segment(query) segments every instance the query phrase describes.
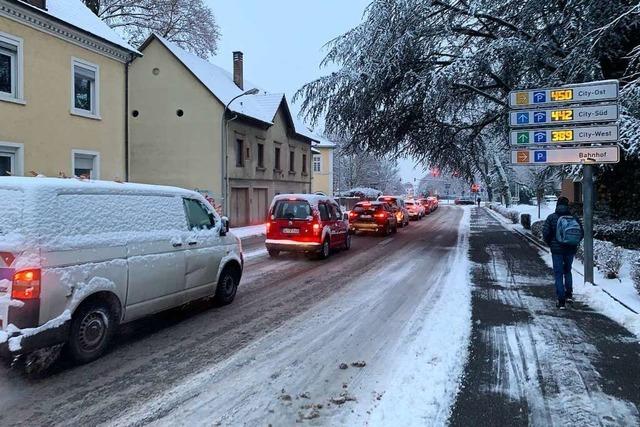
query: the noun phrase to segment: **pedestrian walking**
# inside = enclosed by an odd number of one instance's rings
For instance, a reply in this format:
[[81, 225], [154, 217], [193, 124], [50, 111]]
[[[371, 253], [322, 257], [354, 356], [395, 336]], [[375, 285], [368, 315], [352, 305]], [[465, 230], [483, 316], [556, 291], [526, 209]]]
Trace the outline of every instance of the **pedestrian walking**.
[[478, 195], [476, 202], [477, 202], [477, 206], [480, 207], [481, 203], [481, 199]]
[[572, 264], [578, 247], [584, 235], [583, 227], [578, 217], [571, 214], [569, 207], [569, 200], [565, 197], [560, 197], [557, 202], [556, 210], [546, 218], [543, 229], [543, 239], [551, 249], [556, 292], [558, 301], [556, 306], [564, 311], [567, 302], [572, 303], [573, 299]]

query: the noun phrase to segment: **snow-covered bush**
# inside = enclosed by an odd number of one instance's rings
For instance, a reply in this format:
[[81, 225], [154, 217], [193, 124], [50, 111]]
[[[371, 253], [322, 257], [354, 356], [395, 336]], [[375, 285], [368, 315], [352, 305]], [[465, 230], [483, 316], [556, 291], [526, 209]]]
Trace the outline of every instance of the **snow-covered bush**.
[[531, 226], [531, 231], [534, 236], [540, 239], [542, 239], [543, 238], [542, 233], [544, 224], [544, 220], [539, 220], [534, 222]]
[[634, 254], [630, 258], [630, 272], [635, 288], [640, 295], [640, 251], [635, 251]]
[[584, 260], [584, 241], [585, 240], [581, 241], [577, 248], [576, 254], [576, 258], [577, 258], [582, 261]]
[[512, 221], [513, 224], [518, 224], [520, 217], [520, 215], [518, 211], [508, 209], [501, 205], [498, 205], [490, 204], [489, 207], [504, 217]]
[[596, 239], [608, 241], [620, 246], [630, 249], [640, 249], [640, 221], [618, 221], [614, 222], [594, 224], [594, 236]]
[[616, 246], [612, 243], [598, 240], [594, 240], [594, 261], [599, 270], [605, 274], [606, 278], [611, 279], [619, 277], [619, 273], [623, 262], [623, 257], [624, 253], [622, 248]]

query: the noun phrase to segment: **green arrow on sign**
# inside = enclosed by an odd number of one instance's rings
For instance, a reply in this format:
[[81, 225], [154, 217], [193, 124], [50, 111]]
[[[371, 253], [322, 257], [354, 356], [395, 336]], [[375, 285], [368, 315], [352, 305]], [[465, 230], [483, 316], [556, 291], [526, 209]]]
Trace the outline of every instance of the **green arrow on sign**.
[[517, 143], [520, 144], [528, 144], [529, 142], [529, 132], [519, 132], [517, 135]]

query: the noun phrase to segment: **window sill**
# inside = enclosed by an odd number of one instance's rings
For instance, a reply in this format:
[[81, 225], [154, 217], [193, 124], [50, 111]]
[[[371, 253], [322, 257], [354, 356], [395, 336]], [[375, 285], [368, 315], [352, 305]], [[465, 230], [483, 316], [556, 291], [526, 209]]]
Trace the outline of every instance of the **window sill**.
[[296, 172], [294, 171], [289, 171], [288, 174], [291, 175], [296, 175]]
[[21, 105], [26, 105], [26, 101], [23, 99], [16, 98], [8, 96], [2, 95], [0, 95], [0, 101], [5, 102]]
[[306, 172], [302, 172], [301, 175], [305, 177], [310, 175]]
[[75, 109], [73, 109], [69, 111], [71, 115], [82, 117], [94, 120], [102, 120], [102, 116], [93, 114], [92, 113], [81, 110]]
[[274, 173], [281, 174], [284, 172], [280, 169], [274, 169], [274, 171], [273, 169]]
[[266, 168], [264, 167], [257, 166], [256, 169], [256, 171], [262, 172], [266, 171]]

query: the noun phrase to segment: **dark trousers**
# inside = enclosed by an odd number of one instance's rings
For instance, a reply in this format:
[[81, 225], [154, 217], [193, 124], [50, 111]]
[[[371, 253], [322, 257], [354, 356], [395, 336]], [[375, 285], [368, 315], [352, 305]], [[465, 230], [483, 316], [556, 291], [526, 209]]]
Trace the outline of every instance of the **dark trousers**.
[[552, 253], [553, 271], [554, 271], [556, 292], [559, 301], [564, 301], [567, 296], [572, 297], [573, 292], [572, 273], [572, 265], [574, 257], [574, 254], [562, 254]]

